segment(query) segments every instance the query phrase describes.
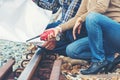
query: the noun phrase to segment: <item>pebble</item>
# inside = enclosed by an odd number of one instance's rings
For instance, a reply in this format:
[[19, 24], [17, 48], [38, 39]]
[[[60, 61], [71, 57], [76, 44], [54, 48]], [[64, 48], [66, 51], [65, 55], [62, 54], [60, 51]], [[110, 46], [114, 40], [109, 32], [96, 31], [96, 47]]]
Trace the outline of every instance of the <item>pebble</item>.
[[24, 54], [29, 52], [27, 48], [30, 46], [30, 43], [16, 42], [11, 41], [7, 40], [4, 40], [0, 39], [0, 67], [4, 65], [9, 59], [14, 58], [16, 63], [15, 63], [13, 67], [13, 71], [19, 67], [20, 67], [20, 63], [22, 62], [23, 58], [23, 57], [26, 55]]

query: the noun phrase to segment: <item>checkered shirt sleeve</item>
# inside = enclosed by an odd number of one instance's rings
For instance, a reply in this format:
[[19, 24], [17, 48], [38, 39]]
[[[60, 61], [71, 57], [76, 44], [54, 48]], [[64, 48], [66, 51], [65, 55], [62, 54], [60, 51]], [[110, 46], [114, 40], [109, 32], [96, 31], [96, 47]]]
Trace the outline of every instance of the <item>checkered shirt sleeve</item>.
[[75, 16], [75, 14], [76, 14], [81, 2], [81, 0], [73, 0], [69, 6], [67, 11], [62, 22], [63, 23], [67, 21], [71, 18]]

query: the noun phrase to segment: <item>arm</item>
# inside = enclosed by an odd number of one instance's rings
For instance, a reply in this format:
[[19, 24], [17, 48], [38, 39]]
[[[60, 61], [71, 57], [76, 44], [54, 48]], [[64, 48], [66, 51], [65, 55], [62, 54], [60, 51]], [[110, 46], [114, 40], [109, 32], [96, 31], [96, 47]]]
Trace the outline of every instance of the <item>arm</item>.
[[59, 26], [63, 29], [61, 30], [64, 31], [68, 29], [73, 28], [73, 26], [74, 26], [76, 21], [79, 16], [80, 18], [80, 15], [82, 15], [87, 12], [87, 4], [88, 0], [82, 0], [81, 4], [75, 16], [75, 17], [72, 18], [63, 24], [62, 24]]
[[60, 6], [60, 5], [58, 0], [52, 0], [52, 2], [43, 0], [33, 0], [38, 6], [44, 9], [51, 10], [56, 9], [54, 8], [59, 8]]
[[76, 21], [78, 17], [81, 17], [82, 21], [85, 21], [85, 19], [88, 13], [91, 12], [105, 13], [108, 8], [110, 0], [97, 0], [96, 5], [97, 6], [92, 5], [95, 7], [92, 7], [92, 8], [88, 10], [87, 7], [87, 3], [88, 5], [89, 0], [82, 0], [81, 6], [80, 7], [75, 17], [71, 19], [65, 23], [60, 25], [60, 26], [62, 29], [62, 31], [64, 31], [68, 29], [73, 28], [73, 26], [74, 26]]
[[86, 17], [89, 12], [94, 12], [105, 13], [108, 8], [110, 0], [97, 0], [97, 2], [94, 0], [92, 1], [94, 2], [91, 2], [96, 4], [96, 6], [92, 5], [91, 8], [88, 9], [88, 2], [90, 1], [86, 0], [82, 0], [82, 3], [75, 17], [72, 18], [68, 21], [64, 23], [53, 29], [55, 33], [55, 35], [49, 35], [52, 37], [56, 37], [57, 34], [62, 31], [62, 32], [67, 30], [73, 28], [77, 19], [79, 19], [83, 22], [84, 21]]

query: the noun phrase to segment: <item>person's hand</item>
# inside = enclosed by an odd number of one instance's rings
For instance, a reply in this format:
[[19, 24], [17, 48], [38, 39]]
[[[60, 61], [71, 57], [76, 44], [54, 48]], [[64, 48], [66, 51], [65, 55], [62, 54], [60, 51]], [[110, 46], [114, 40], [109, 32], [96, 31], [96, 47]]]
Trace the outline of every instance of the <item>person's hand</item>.
[[40, 40], [47, 41], [53, 40], [55, 36], [55, 34], [54, 29], [48, 29], [44, 31], [40, 36]]
[[53, 50], [54, 49], [56, 45], [56, 41], [47, 41], [41, 46], [44, 47], [49, 50]]
[[76, 22], [74, 27], [73, 28], [73, 38], [76, 39], [76, 33], [80, 34], [80, 32], [82, 25], [82, 19], [80, 18], [78, 18]]
[[52, 29], [48, 29], [43, 32], [40, 36], [40, 39], [46, 41], [55, 41], [56, 39], [56, 37], [60, 32], [59, 28], [50, 28]]

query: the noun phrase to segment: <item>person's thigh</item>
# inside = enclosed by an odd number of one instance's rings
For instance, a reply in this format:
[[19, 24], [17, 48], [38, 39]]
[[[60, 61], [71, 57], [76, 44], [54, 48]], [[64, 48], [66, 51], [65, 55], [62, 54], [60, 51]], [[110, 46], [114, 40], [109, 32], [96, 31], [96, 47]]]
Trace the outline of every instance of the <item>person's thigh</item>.
[[120, 48], [120, 23], [117, 22], [103, 15], [101, 15], [99, 19], [99, 23], [98, 23], [101, 27], [103, 34], [103, 38], [107, 41], [109, 41], [107, 42], [111, 44], [111, 46], [118, 47]]
[[[90, 13], [92, 14], [88, 15], [92, 17], [89, 19], [94, 19], [90, 21], [93, 22], [94, 20], [94, 25], [98, 25], [96, 26], [101, 28], [95, 28], [102, 31], [103, 39], [109, 42], [112, 46], [116, 46], [120, 47], [120, 36], [119, 38], [120, 32], [120, 23], [119, 23], [114, 20], [113, 20], [110, 18], [106, 16], [99, 13], [92, 12]], [[93, 27], [94, 30], [92, 31], [96, 30], [94, 28], [96, 27]]]
[[82, 38], [77, 40], [73, 42], [67, 46], [66, 51], [67, 55], [72, 58], [79, 59], [90, 60], [91, 58], [91, 52], [89, 47], [88, 38], [89, 37], [84, 37], [86, 38]]

